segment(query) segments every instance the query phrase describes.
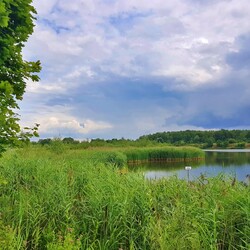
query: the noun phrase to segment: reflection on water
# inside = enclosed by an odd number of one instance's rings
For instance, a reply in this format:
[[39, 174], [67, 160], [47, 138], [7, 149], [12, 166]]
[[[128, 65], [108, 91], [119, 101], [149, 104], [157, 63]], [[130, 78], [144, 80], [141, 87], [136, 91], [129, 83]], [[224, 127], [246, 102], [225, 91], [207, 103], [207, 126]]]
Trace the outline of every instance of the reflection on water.
[[186, 180], [187, 176], [187, 171], [184, 169], [186, 165], [192, 166], [192, 170], [190, 170], [190, 180], [196, 179], [198, 177], [203, 174], [209, 177], [216, 176], [221, 173], [229, 175], [236, 178], [241, 181], [244, 181], [247, 174], [250, 174], [250, 150], [218, 150], [214, 151], [206, 151], [205, 157], [205, 161], [182, 163], [149, 163], [141, 165], [131, 166], [134, 171], [143, 171], [146, 178], [151, 179], [166, 178], [175, 175]]
[[209, 151], [207, 152], [206, 153], [206, 165], [218, 165], [218, 164], [226, 167], [229, 166], [240, 166], [245, 165], [250, 163], [250, 152], [227, 152], [229, 151], [223, 152], [224, 151], [217, 152], [213, 151]]

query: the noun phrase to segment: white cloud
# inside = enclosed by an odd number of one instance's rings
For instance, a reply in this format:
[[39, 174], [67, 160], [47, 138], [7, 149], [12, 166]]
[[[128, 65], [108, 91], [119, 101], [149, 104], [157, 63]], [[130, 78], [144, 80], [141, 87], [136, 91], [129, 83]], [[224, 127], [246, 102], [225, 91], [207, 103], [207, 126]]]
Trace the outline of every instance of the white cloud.
[[[79, 73], [79, 69], [88, 67], [90, 70], [86, 73], [88, 77], [93, 76], [93, 67], [101, 72], [94, 72], [101, 77], [103, 73], [127, 76], [134, 75], [160, 75], [174, 77], [178, 79], [187, 80], [189, 87], [192, 83], [194, 87], [208, 82], [228, 73], [224, 66], [224, 57], [230, 48], [235, 37], [250, 30], [247, 13], [250, 13], [250, 4], [245, 0], [220, 1], [207, 5], [195, 4], [190, 1], [179, 0], [175, 2], [159, 0], [152, 2], [144, 0], [140, 1], [99, 1], [95, 0], [89, 1], [78, 0], [70, 3], [65, 0], [56, 1], [34, 1], [40, 17], [34, 34], [25, 53], [28, 58], [35, 55], [43, 62], [45, 72], [51, 77], [56, 76], [62, 78]], [[147, 67], [138, 62], [137, 58], [143, 57], [147, 54]], [[215, 49], [223, 42], [228, 42], [228, 48], [221, 51]], [[119, 26], [123, 21], [128, 26], [120, 31]], [[213, 65], [217, 65], [221, 71], [211, 71]], [[56, 32], [62, 27], [69, 29], [63, 32]], [[110, 20], [114, 17], [118, 19], [114, 25]], [[43, 22], [44, 18], [52, 23]]]
[[59, 131], [63, 131], [60, 133], [65, 133], [67, 130], [66, 134], [70, 132], [76, 134], [86, 134], [91, 132], [100, 130], [111, 129], [112, 125], [109, 124], [101, 121], [95, 121], [88, 119], [87, 119], [82, 123], [76, 120], [74, 117], [66, 116], [58, 115], [60, 116], [53, 116], [45, 117], [38, 119], [38, 123], [41, 124], [39, 131], [42, 133], [44, 133], [48, 134], [55, 130]]
[[67, 85], [65, 83], [57, 82], [57, 85], [53, 84], [46, 82], [48, 83], [43, 82], [35, 83], [30, 81], [30, 82], [27, 83], [26, 91], [29, 93], [46, 94], [51, 94], [55, 93], [60, 94], [65, 93], [65, 92], [69, 86], [65, 86]]
[[[96, 121], [89, 119], [83, 119], [79, 120], [78, 118], [73, 116], [66, 113], [56, 112], [52, 112], [54, 113], [49, 113], [32, 117], [29, 121], [30, 126], [35, 123], [40, 124], [39, 131], [40, 134], [54, 137], [59, 135], [64, 137], [72, 134], [76, 136], [87, 135], [85, 134], [101, 131], [112, 129], [114, 126], [106, 122], [100, 121]], [[27, 120], [25, 121], [26, 125], [27, 125]], [[23, 123], [22, 121], [22, 125], [24, 125]]]
[[[173, 66], [168, 69], [164, 70], [159, 70], [155, 72], [155, 75], [168, 76], [174, 77], [175, 78], [180, 81], [184, 80], [191, 84], [186, 86], [187, 88], [194, 87], [197, 85], [201, 85], [200, 84], [205, 82], [205, 83], [213, 79], [213, 75], [211, 74], [207, 71], [201, 68], [186, 66], [187, 67], [181, 66]], [[177, 84], [176, 89], [183, 89], [182, 85]]]
[[[96, 130], [113, 127], [123, 128], [130, 127], [129, 133], [133, 133], [133, 126], [139, 129], [150, 131], [160, 129], [163, 120], [168, 117], [166, 112], [158, 113], [164, 118], [152, 120], [147, 117], [140, 117], [142, 121], [147, 121], [147, 128], [143, 128], [143, 122], [132, 120], [120, 126], [119, 121], [109, 116], [97, 108], [93, 108], [91, 103], [84, 103], [90, 111], [87, 115], [81, 111], [79, 106], [71, 106], [69, 110], [51, 108], [46, 114], [43, 109], [48, 110], [48, 106], [59, 96], [72, 93], [71, 99], [82, 99], [86, 97], [83, 93], [70, 91], [75, 88], [84, 90], [84, 86], [112, 81], [114, 77], [145, 78], [163, 77], [167, 81], [161, 81], [165, 91], [196, 91], [200, 88], [209, 87], [216, 84], [221, 86], [229, 84], [228, 76], [232, 73], [231, 69], [225, 61], [225, 56], [230, 52], [239, 50], [235, 41], [238, 36], [250, 32], [249, 18], [250, 12], [250, 2], [246, 0], [216, 1], [207, 1], [181, 0], [171, 1], [157, 0], [153, 1], [143, 0], [138, 1], [126, 0], [76, 0], [72, 1], [62, 0], [35, 0], [34, 4], [38, 12], [37, 26], [24, 51], [25, 59], [30, 60], [40, 59], [43, 67], [40, 84], [28, 83], [27, 94], [23, 107], [36, 106], [33, 110], [26, 108], [24, 112], [25, 119], [29, 121], [25, 113], [33, 114], [35, 118], [46, 125], [40, 125], [44, 132], [50, 129], [63, 128], [81, 133], [89, 133]], [[97, 96], [103, 96], [96, 86], [91, 94]], [[72, 110], [79, 108], [79, 116], [72, 115]], [[97, 118], [99, 113], [102, 120], [108, 120], [108, 122], [99, 122]], [[222, 113], [225, 108], [222, 104], [218, 112]], [[138, 116], [135, 110], [131, 110], [134, 116]], [[174, 79], [170, 85], [168, 78]], [[84, 128], [79, 125], [83, 122], [85, 124]], [[92, 98], [93, 103], [99, 98]], [[179, 127], [174, 123], [172, 127]], [[88, 115], [93, 113], [94, 118]], [[112, 123], [112, 119], [117, 123]]]
[[59, 1], [57, 0], [53, 0], [45, 1], [47, 0], [42, 1], [38, 0], [34, 0], [34, 5], [37, 9], [39, 11], [39, 15], [48, 15], [52, 9], [56, 4]]
[[67, 75], [66, 74], [65, 78], [74, 79], [76, 79], [80, 77], [84, 77], [84, 76], [88, 78], [91, 78], [95, 76], [97, 74], [88, 66], [84, 66], [77, 68], [71, 72]]

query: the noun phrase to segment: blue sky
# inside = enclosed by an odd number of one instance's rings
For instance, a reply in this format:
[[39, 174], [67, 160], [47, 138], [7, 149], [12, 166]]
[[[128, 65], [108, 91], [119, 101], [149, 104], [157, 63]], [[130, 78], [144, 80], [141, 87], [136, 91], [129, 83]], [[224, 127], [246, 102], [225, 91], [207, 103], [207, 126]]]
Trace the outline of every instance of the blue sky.
[[24, 99], [20, 104], [21, 124], [25, 126], [40, 123], [40, 138], [55, 137], [73, 137], [77, 139], [92, 138], [130, 138], [135, 139], [142, 135], [162, 131], [171, 131], [191, 129], [250, 129], [250, 21], [250, 2], [246, 0], [178, 0], [174, 1], [156, 0], [152, 1], [144, 0], [131, 1], [125, 0], [35, 0], [34, 4], [38, 13], [35, 29], [23, 52], [25, 60], [41, 60], [43, 69], [40, 75], [41, 79], [39, 83], [28, 82]]

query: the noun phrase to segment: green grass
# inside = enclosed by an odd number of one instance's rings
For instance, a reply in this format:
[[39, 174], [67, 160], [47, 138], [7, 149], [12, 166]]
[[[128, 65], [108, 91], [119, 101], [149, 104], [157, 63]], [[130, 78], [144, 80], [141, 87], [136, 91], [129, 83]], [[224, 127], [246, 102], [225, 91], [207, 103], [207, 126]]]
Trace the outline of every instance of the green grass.
[[128, 249], [219, 249], [250, 249], [250, 203], [249, 188], [238, 182], [234, 183], [222, 176], [210, 179], [202, 177], [195, 182], [188, 182], [174, 178], [166, 180], [153, 181], [145, 180], [141, 174], [123, 171], [113, 163], [113, 158], [124, 158], [119, 153], [114, 155], [107, 150], [69, 150], [64, 148], [60, 150], [43, 147], [32, 147], [16, 150], [9, 150], [0, 161], [0, 249], [73, 249], [105, 249], [109, 250]]
[[139, 163], [143, 161], [163, 161], [161, 162], [167, 161], [172, 162], [196, 160], [203, 158], [204, 158], [205, 155], [203, 151], [197, 148], [191, 147], [175, 147], [165, 146], [163, 147], [155, 147], [133, 148], [129, 148], [125, 150], [124, 151], [127, 157], [129, 163], [130, 162]]
[[[193, 161], [197, 160], [204, 159], [205, 155], [204, 151], [198, 148], [192, 147], [179, 147], [169, 146], [161, 145], [163, 146], [129, 147], [99, 147], [89, 148], [84, 150], [87, 158], [92, 159], [92, 161], [106, 164], [112, 164], [121, 167], [125, 166], [128, 164], [133, 163], [131, 164], [146, 162], [180, 162]], [[61, 143], [60, 141], [54, 141], [50, 146], [46, 147], [56, 153], [60, 153], [67, 149], [71, 149], [71, 151], [78, 149], [79, 151], [79, 148]]]

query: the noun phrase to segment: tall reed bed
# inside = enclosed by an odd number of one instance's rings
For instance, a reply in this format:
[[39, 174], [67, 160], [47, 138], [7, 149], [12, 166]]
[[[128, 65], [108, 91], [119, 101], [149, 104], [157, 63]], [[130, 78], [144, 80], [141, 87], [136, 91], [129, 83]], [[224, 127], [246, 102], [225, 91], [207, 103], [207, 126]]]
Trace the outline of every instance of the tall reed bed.
[[205, 155], [203, 151], [197, 148], [191, 147], [172, 147], [168, 146], [170, 147], [154, 147], [136, 148], [128, 149], [123, 152], [127, 155], [128, 162], [134, 163], [138, 162], [139, 163], [145, 161], [164, 161], [173, 162], [194, 160], [204, 158]]
[[[201, 149], [193, 147], [183, 147], [167, 146], [163, 145], [159, 146], [133, 147], [94, 147], [90, 147], [84, 150], [77, 147], [71, 145], [67, 145], [63, 143], [59, 140], [55, 140], [51, 145], [47, 145], [45, 148], [57, 154], [61, 154], [65, 151], [70, 151], [75, 152], [81, 150], [85, 153], [85, 157], [95, 162], [101, 162], [107, 164], [112, 164], [121, 167], [130, 163], [155, 162], [183, 162], [204, 159], [205, 153]], [[39, 144], [37, 147], [39, 148]]]
[[168, 181], [164, 180], [153, 182], [151, 187], [152, 201], [154, 209], [154, 220], [152, 220], [151, 228], [153, 249], [248, 249], [250, 246], [250, 211], [249, 206], [250, 204], [249, 189], [239, 183], [235, 183], [231, 179], [221, 175], [215, 178], [207, 179], [202, 176], [195, 182], [188, 184], [175, 178]]
[[[96, 163], [101, 163], [115, 165], [118, 167], [122, 167], [127, 165], [129, 163], [155, 162], [182, 162], [194, 160], [204, 159], [205, 153], [201, 149], [193, 147], [187, 147], [160, 146], [156, 147], [140, 147], [142, 148], [134, 147], [116, 148], [112, 147], [108, 147], [90, 148], [82, 151], [85, 155], [85, 157]], [[70, 150], [76, 152], [78, 150]]]
[[168, 180], [152, 181], [145, 180], [142, 175], [134, 173], [124, 173], [118, 170], [115, 165], [101, 162], [106, 157], [94, 151], [90, 153], [85, 151], [67, 150], [60, 154], [44, 148], [31, 148], [6, 152], [0, 163], [0, 249], [47, 249], [52, 250], [69, 249], [105, 249], [109, 250], [126, 249], [228, 249], [250, 249], [250, 205], [249, 188], [222, 176], [212, 179], [201, 177], [198, 181], [190, 183], [174, 178]]

